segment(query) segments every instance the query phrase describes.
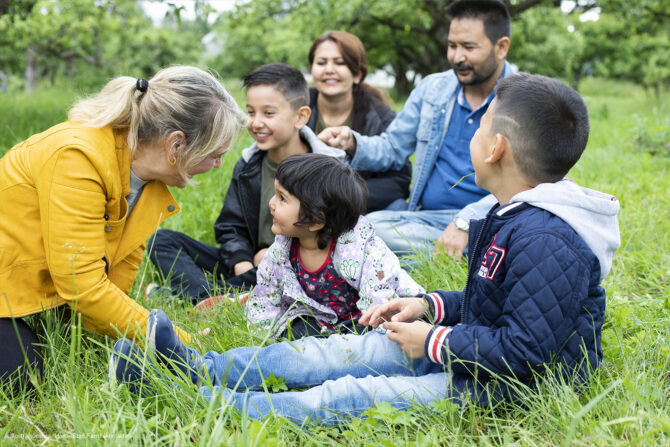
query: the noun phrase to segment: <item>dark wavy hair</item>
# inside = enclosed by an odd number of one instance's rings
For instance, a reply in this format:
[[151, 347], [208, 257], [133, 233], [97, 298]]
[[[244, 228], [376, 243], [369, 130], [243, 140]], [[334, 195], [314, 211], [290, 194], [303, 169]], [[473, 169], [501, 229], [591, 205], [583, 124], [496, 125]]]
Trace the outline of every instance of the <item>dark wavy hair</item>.
[[333, 157], [320, 154], [305, 153], [288, 156], [277, 168], [276, 179], [281, 186], [300, 201], [299, 219], [293, 225], [304, 226], [322, 222], [324, 226], [317, 234], [318, 247], [322, 249], [341, 234], [354, 228], [360, 215], [365, 214], [368, 192], [364, 180], [348, 165]]

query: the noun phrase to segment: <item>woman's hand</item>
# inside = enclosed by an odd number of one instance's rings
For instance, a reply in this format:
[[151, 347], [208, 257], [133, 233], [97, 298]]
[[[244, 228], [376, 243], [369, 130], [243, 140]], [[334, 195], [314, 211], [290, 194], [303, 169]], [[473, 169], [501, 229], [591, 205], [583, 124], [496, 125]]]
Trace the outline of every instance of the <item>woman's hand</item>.
[[359, 324], [368, 325], [376, 328], [381, 324], [387, 321], [400, 322], [411, 322], [419, 319], [423, 317], [427, 309], [427, 304], [423, 298], [413, 297], [411, 298], [396, 298], [386, 303], [369, 308], [359, 319]]
[[323, 130], [318, 136], [318, 138], [328, 145], [345, 151], [352, 156], [355, 154], [356, 146], [356, 141], [350, 128], [346, 126], [340, 126], [338, 127], [330, 127]]

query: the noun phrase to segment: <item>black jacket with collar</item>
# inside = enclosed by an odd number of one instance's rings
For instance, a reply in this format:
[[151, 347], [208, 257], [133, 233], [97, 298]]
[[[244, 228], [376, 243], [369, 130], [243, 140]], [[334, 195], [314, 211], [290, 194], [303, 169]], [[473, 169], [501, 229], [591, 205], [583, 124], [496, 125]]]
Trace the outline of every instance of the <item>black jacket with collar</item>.
[[[367, 212], [372, 212], [386, 208], [390, 203], [399, 198], [404, 199], [408, 197], [412, 171], [411, 164], [408, 160], [400, 171], [375, 172], [369, 171], [357, 171], [366, 182], [369, 193]], [[364, 135], [372, 136], [381, 134], [395, 117], [396, 113], [387, 105], [374, 96], [360, 89], [353, 100], [361, 106], [361, 113], [354, 113], [352, 125], [352, 129]], [[318, 119], [317, 99], [318, 92], [313, 86], [310, 90], [310, 107], [312, 112], [307, 126], [315, 131]]]
[[[247, 261], [253, 261], [254, 255], [261, 249], [266, 247], [259, 246], [259, 223], [261, 188], [261, 178], [262, 162], [267, 152], [259, 150], [255, 143], [242, 151], [242, 155], [235, 165], [229, 187], [225, 197], [223, 206], [214, 225], [215, 238], [219, 246], [219, 261], [225, 275], [230, 276], [234, 274], [234, 267], [238, 262]], [[300, 131], [300, 137], [309, 147], [311, 152], [323, 154], [343, 159], [345, 155], [343, 151], [332, 148], [320, 141], [308, 127], [304, 126]]]
[[261, 187], [261, 173], [262, 161], [266, 153], [262, 151], [257, 151], [247, 160], [240, 158], [234, 168], [230, 184], [224, 200], [224, 204], [214, 225], [215, 237], [219, 245], [219, 258], [226, 275], [233, 275], [235, 263], [246, 261], [253, 261], [254, 255], [260, 250], [258, 236]]

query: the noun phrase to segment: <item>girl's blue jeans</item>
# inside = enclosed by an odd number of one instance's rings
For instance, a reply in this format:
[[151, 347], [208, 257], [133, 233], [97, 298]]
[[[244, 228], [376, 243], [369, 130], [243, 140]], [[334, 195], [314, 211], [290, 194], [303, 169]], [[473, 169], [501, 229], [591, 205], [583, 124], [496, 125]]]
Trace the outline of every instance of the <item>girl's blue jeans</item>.
[[[310, 337], [290, 342], [283, 342], [264, 347], [244, 347], [233, 349], [221, 354], [212, 351], [204, 355], [204, 362], [213, 386], [202, 386], [201, 393], [208, 399], [217, 398], [256, 419], [272, 413], [288, 418], [301, 424], [308, 419], [325, 424], [334, 424], [360, 414], [379, 402], [388, 402], [396, 408], [405, 409], [414, 404], [425, 405], [432, 401], [446, 397], [450, 376], [443, 365], [433, 363], [426, 359], [408, 359], [395, 342], [390, 341], [385, 334], [375, 331], [362, 335], [333, 335], [327, 338]], [[272, 374], [277, 378], [282, 377], [288, 388], [303, 391], [272, 393], [263, 389], [263, 380]]]

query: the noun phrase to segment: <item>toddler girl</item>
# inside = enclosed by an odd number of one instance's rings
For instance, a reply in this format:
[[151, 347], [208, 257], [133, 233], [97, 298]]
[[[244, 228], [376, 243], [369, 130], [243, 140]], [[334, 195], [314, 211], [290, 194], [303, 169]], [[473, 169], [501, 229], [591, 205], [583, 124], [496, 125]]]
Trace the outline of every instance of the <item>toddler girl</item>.
[[271, 330], [274, 335], [299, 337], [322, 333], [326, 335], [341, 329], [358, 330], [355, 324], [360, 314], [373, 305], [380, 304], [396, 297], [417, 296], [425, 291], [400, 266], [398, 259], [375, 233], [372, 225], [363, 217], [367, 196], [366, 184], [350, 167], [333, 157], [311, 153], [291, 155], [278, 166], [275, 182], [275, 193], [269, 204], [273, 220], [272, 231], [277, 235], [258, 268], [257, 284], [248, 299], [246, 311], [249, 324], [261, 330]]

